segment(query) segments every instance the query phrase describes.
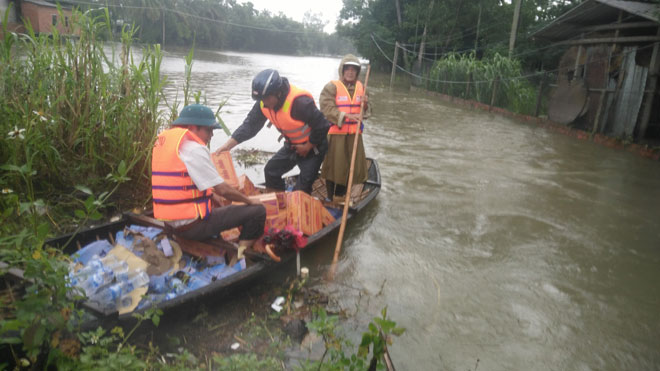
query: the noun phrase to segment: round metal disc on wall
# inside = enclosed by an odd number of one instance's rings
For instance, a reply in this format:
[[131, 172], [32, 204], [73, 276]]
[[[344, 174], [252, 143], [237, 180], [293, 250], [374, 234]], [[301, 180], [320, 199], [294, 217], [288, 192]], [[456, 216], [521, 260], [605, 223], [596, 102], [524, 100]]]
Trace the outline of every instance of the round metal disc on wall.
[[559, 85], [552, 95], [548, 107], [548, 115], [549, 119], [555, 122], [563, 124], [568, 124], [574, 121], [584, 111], [587, 100], [587, 89], [582, 81], [572, 81], [574, 82], [561, 81]]

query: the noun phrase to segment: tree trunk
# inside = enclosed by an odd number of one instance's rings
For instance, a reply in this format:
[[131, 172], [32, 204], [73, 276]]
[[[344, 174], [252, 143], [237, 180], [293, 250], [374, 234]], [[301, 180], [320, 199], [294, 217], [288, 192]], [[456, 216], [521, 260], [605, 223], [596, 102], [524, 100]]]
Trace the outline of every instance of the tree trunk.
[[458, 22], [458, 17], [462, 6], [463, 0], [459, 0], [458, 5], [456, 9], [456, 14], [454, 20], [454, 22], [450, 31], [448, 32], [445, 44], [443, 50], [447, 49], [451, 40], [451, 36]]
[[402, 20], [400, 6], [399, 0], [394, 0], [396, 9], [398, 26], [401, 27], [402, 25]]
[[512, 58], [513, 50], [515, 46], [517, 31], [519, 23], [519, 19], [522, 0], [516, 0], [512, 25], [509, 46], [509, 58]]
[[421, 73], [421, 71], [423, 56], [425, 49], [425, 40], [427, 33], [428, 25], [433, 8], [435, 0], [431, 0], [426, 20], [424, 26], [423, 33], [421, 39], [420, 46], [417, 63], [417, 67], [419, 72]]
[[479, 11], [478, 15], [477, 28], [476, 33], [474, 51], [476, 55], [478, 48], [478, 43], [480, 31], [480, 27], [482, 11], [482, 6], [483, 5], [479, 4]]

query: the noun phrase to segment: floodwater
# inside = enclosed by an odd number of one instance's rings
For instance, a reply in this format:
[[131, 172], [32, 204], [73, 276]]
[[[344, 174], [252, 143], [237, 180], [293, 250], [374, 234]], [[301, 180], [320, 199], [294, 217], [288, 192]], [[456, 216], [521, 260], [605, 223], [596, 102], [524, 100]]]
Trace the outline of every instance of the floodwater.
[[[336, 233], [303, 255], [303, 264], [310, 268], [314, 286], [329, 293], [334, 306], [350, 314], [343, 323], [345, 334], [357, 344], [369, 321], [387, 306], [388, 316], [407, 331], [395, 338], [389, 352], [398, 370], [660, 370], [660, 163], [480, 111], [468, 110], [443, 103], [423, 94], [404, 90], [389, 91], [386, 84], [390, 77], [375, 75], [370, 78], [374, 117], [365, 126], [364, 140], [368, 156], [379, 161], [383, 185], [377, 200], [348, 225], [336, 277], [333, 283], [322, 278], [331, 263]], [[193, 67], [193, 90], [202, 90], [210, 105], [215, 107], [226, 99], [221, 116], [232, 131], [238, 127], [254, 102], [250, 98], [250, 79], [263, 68], [277, 68], [290, 82], [308, 90], [317, 98], [325, 83], [336, 76], [339, 59], [198, 51]], [[173, 84], [179, 84], [178, 99], [182, 99], [183, 53], [169, 52], [163, 63], [163, 71]], [[279, 148], [275, 128], [264, 128], [257, 137], [240, 146], [274, 151]], [[210, 144], [215, 149], [228, 138], [219, 130]], [[255, 183], [264, 180], [260, 170], [246, 170]], [[167, 90], [172, 100], [177, 94], [176, 85]]]

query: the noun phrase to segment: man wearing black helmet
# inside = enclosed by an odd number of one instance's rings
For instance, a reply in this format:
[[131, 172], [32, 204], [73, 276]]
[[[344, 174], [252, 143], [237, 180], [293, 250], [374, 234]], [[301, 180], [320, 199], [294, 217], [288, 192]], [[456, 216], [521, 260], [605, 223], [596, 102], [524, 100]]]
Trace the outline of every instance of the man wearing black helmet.
[[285, 140], [283, 147], [269, 160], [264, 169], [266, 187], [276, 191], [282, 191], [286, 188], [282, 175], [298, 165], [300, 172], [295, 188], [311, 194], [313, 182], [317, 179], [319, 170], [328, 147], [327, 134], [330, 124], [316, 106], [310, 93], [290, 84], [285, 77], [281, 77], [277, 71], [272, 69], [267, 69], [257, 74], [252, 82], [252, 97], [256, 102], [240, 127], [234, 131], [231, 138], [218, 149], [216, 153], [230, 150], [238, 144], [255, 136], [263, 127], [268, 119], [279, 131]]

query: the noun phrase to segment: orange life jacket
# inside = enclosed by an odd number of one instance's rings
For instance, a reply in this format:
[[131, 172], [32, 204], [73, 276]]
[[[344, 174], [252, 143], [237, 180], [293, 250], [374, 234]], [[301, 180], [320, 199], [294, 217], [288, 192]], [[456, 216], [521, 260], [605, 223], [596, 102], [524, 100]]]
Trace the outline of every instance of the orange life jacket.
[[281, 108], [277, 111], [264, 107], [262, 100], [260, 103], [261, 111], [276, 127], [288, 141], [295, 144], [306, 143], [311, 132], [311, 128], [307, 124], [302, 121], [296, 120], [291, 117], [291, 107], [294, 101], [297, 97], [305, 95], [313, 99], [313, 96], [308, 92], [291, 85], [290, 90]]
[[[358, 114], [360, 113], [360, 105], [364, 96], [364, 91], [363, 86], [360, 81], [356, 81], [355, 90], [352, 98], [345, 85], [340, 80], [335, 80], [331, 82], [336, 86], [337, 91], [335, 101], [337, 107], [339, 111], [347, 113]], [[353, 120], [345, 120], [340, 128], [336, 125], [332, 125], [327, 134], [355, 134], [358, 127], [358, 122]], [[360, 132], [362, 132], [362, 125], [360, 125]]]
[[179, 148], [185, 136], [201, 144], [206, 145], [199, 137], [187, 129], [176, 127], [165, 131], [158, 136], [153, 149], [152, 160], [152, 183], [153, 209], [155, 218], [163, 220], [178, 220], [204, 218], [211, 212], [211, 192], [198, 189], [190, 177], [184, 163], [179, 156]]

